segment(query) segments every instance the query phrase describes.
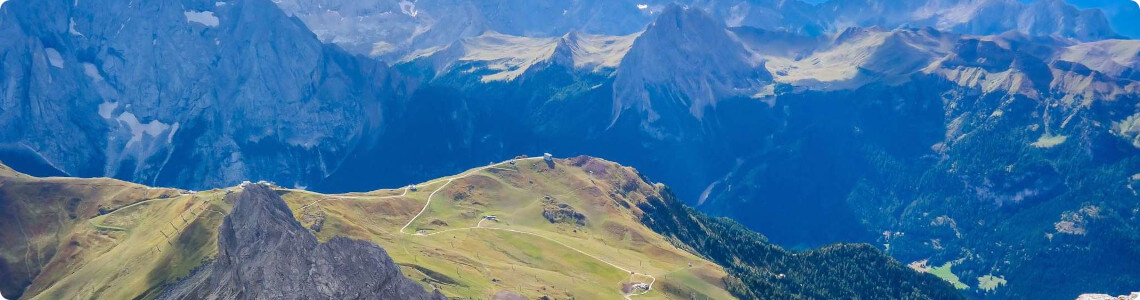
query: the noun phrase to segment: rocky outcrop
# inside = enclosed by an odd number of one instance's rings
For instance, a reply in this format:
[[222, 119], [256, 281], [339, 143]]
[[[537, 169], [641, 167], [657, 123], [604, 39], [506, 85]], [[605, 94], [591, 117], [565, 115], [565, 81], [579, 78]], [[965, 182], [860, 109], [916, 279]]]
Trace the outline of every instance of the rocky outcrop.
[[734, 38], [723, 24], [702, 10], [671, 5], [635, 40], [616, 71], [613, 87], [613, 116], [615, 120], [628, 109], [645, 113], [647, 122], [652, 123], [661, 118], [669, 118], [664, 112], [678, 103], [698, 120], [706, 113], [706, 108], [715, 107], [718, 100], [737, 96], [754, 94], [773, 78], [765, 68], [763, 60], [753, 55]]
[[167, 290], [161, 299], [446, 299], [439, 292], [429, 293], [413, 281], [403, 276], [399, 268], [383, 249], [372, 243], [339, 237], [322, 244], [296, 221], [281, 198], [266, 186], [246, 185], [233, 211], [225, 220], [219, 231], [217, 258]]
[[584, 226], [586, 222], [586, 216], [579, 212], [573, 207], [549, 196], [546, 196], [543, 200], [543, 210], [542, 215], [551, 223], [555, 224], [560, 223], [571, 224], [579, 226]]

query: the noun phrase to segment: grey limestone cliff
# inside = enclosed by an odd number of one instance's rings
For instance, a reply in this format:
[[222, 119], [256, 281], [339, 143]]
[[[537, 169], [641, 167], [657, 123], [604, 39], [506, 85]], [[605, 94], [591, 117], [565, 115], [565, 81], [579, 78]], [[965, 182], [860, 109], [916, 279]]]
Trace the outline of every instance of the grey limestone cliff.
[[159, 299], [446, 299], [437, 291], [430, 293], [413, 281], [403, 276], [399, 268], [384, 250], [375, 244], [346, 238], [335, 238], [322, 244], [296, 221], [283, 201], [273, 190], [261, 185], [251, 184], [239, 196], [234, 210], [225, 220], [219, 232], [217, 258], [167, 290]]

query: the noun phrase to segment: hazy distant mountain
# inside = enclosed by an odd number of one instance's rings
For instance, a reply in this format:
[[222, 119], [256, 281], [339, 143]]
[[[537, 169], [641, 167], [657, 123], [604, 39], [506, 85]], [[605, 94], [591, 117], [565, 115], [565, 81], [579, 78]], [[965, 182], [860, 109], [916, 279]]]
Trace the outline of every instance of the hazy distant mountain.
[[756, 1], [655, 0], [649, 1], [572, 1], [568, 2], [453, 0], [395, 1], [306, 1], [284, 0], [276, 2], [287, 12], [303, 20], [323, 41], [337, 44], [352, 52], [395, 61], [415, 51], [444, 45], [491, 31], [516, 36], [539, 37], [559, 37], [570, 31], [606, 35], [628, 35], [642, 30], [673, 4], [703, 9], [728, 27], [745, 26], [812, 35], [835, 33], [853, 26], [865, 27], [878, 26], [891, 29], [899, 27], [933, 27], [943, 31], [985, 35], [1014, 31], [1036, 36], [1056, 35], [1086, 41], [1117, 37], [1104, 14], [1097, 10], [1080, 10], [1059, 0], [1044, 0], [1026, 4], [1013, 0], [921, 0], [917, 1], [883, 0], [831, 1], [815, 4], [795, 0], [789, 1], [764, 0]]
[[1086, 9], [1093, 8], [1102, 10], [1108, 18], [1114, 29], [1118, 32], [1131, 38], [1140, 38], [1140, 3], [1133, 0], [1066, 0], [1066, 2], [1079, 8]]
[[282, 9], [304, 21], [324, 41], [337, 44], [352, 52], [383, 58], [389, 61], [398, 60], [415, 51], [450, 44], [461, 39], [477, 36], [489, 31], [518, 36], [543, 37], [558, 37], [575, 30], [590, 33], [612, 35], [625, 35], [640, 31], [655, 15], [647, 6], [629, 1], [590, 0], [586, 1], [495, 1], [439, 0], [408, 1], [398, 0], [366, 1], [343, 1], [283, 0], [277, 2]]

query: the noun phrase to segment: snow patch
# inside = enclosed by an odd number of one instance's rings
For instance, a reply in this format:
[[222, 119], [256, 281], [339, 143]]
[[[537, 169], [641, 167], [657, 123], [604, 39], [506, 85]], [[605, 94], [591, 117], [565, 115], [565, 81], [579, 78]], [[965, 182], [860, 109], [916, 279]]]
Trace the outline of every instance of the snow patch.
[[69, 30], [68, 28], [69, 33], [76, 36], [85, 37], [85, 36], [76, 29], [76, 24], [73, 18], [70, 18], [69, 21]]
[[741, 3], [735, 5], [730, 8], [729, 13], [727, 17], [725, 22], [727, 26], [732, 27], [738, 27], [744, 25], [744, 21], [750, 11], [751, 7], [746, 3]]
[[148, 123], [141, 123], [133, 113], [128, 112], [124, 112], [116, 119], [122, 124], [128, 127], [132, 136], [125, 147], [128, 148], [133, 144], [142, 140], [144, 134], [153, 138], [158, 136], [167, 130], [171, 128], [171, 126], [156, 120], [153, 120]]
[[1067, 136], [1061, 135], [1051, 135], [1047, 133], [1040, 137], [1036, 142], [1032, 143], [1033, 146], [1040, 148], [1051, 148], [1064, 143], [1067, 139]]
[[698, 205], [699, 206], [705, 203], [711, 192], [721, 181], [722, 180], [717, 180], [712, 183], [705, 188], [700, 195], [697, 206]]
[[63, 59], [61, 55], [56, 49], [52, 48], [45, 48], [45, 54], [51, 66], [63, 69], [64, 65]]
[[102, 118], [107, 119], [111, 119], [114, 111], [119, 105], [117, 102], [104, 102], [98, 105], [98, 113]]
[[210, 27], [215, 27], [219, 25], [220, 21], [214, 14], [214, 12], [210, 11], [196, 11], [190, 10], [184, 12], [185, 18], [186, 16], [188, 22], [198, 23]]
[[393, 52], [398, 49], [395, 45], [384, 41], [378, 41], [373, 44], [370, 54], [376, 56], [382, 55]]
[[407, 1], [402, 1], [398, 3], [401, 10], [401, 12], [414, 18], [418, 15], [418, 12], [415, 7], [415, 4], [411, 2]]
[[176, 122], [171, 126], [171, 127], [170, 131], [167, 137], [167, 144], [172, 143], [173, 138], [180, 127], [180, 123]]
[[81, 64], [83, 65], [84, 73], [89, 77], [96, 82], [101, 82], [105, 79], [100, 75], [98, 68], [95, 65], [90, 63], [85, 62]]

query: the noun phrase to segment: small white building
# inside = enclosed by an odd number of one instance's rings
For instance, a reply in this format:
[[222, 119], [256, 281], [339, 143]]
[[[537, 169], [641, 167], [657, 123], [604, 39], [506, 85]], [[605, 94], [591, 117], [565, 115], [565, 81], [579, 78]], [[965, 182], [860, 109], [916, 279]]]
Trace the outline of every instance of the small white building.
[[543, 156], [544, 160], [549, 161], [547, 162], [551, 162], [553, 161], [553, 157], [552, 154], [548, 153], [544, 153]]

